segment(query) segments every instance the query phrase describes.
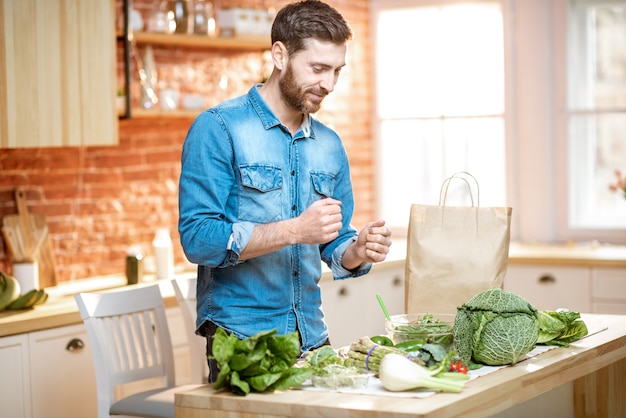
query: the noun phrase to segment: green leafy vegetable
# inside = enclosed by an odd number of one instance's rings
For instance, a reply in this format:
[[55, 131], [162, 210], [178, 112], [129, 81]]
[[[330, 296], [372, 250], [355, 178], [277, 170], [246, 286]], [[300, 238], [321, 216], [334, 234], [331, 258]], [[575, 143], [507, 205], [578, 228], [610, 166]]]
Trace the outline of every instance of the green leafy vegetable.
[[312, 374], [310, 369], [293, 367], [300, 354], [300, 344], [297, 332], [281, 336], [276, 335], [276, 330], [263, 331], [245, 339], [240, 339], [232, 334], [228, 335], [224, 329], [218, 328], [215, 334], [212, 348], [214, 357], [218, 364], [220, 370], [213, 389], [229, 388], [234, 394], [245, 395], [252, 391], [259, 392], [282, 390], [301, 385]]
[[390, 330], [396, 343], [411, 340], [419, 340], [424, 342], [442, 345], [445, 347], [451, 347], [453, 342], [452, 326], [451, 325], [436, 318], [431, 314], [425, 314], [419, 318], [405, 324], [397, 325], [392, 325]]
[[537, 343], [545, 345], [551, 345], [567, 347], [571, 343], [587, 335], [588, 331], [586, 324], [580, 318], [580, 313], [563, 309], [554, 311], [543, 310], [539, 312], [539, 333]]
[[524, 358], [527, 353], [532, 350], [537, 342], [539, 330], [538, 312], [535, 307], [521, 297], [510, 292], [495, 288], [478, 293], [467, 302], [458, 308], [454, 326], [454, 340], [456, 349], [461, 359], [469, 366], [472, 360], [478, 363], [490, 365], [502, 365], [513, 364]]
[[312, 351], [306, 353], [305, 364], [313, 368], [319, 368], [321, 369], [330, 364], [340, 364], [343, 360], [332, 347], [328, 345], [324, 345]]

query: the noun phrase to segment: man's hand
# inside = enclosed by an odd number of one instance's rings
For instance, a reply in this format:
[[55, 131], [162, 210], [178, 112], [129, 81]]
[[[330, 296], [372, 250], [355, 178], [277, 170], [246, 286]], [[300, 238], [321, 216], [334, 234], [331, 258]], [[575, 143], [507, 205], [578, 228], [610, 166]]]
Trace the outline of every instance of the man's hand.
[[342, 264], [346, 269], [352, 270], [365, 263], [372, 263], [384, 261], [389, 251], [391, 244], [391, 230], [385, 224], [384, 220], [377, 221], [368, 223], [359, 233], [357, 240], [347, 248], [342, 259]]
[[297, 228], [294, 232], [298, 237], [295, 243], [316, 244], [320, 244], [329, 242], [336, 238], [342, 226], [341, 201], [330, 198], [325, 198], [314, 202], [303, 212], [296, 219]]

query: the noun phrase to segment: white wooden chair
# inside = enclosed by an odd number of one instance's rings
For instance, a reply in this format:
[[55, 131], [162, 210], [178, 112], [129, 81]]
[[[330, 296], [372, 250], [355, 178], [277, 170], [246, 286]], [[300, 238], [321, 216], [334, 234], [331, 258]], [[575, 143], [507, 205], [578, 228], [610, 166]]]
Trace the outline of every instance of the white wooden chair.
[[196, 294], [197, 278], [178, 278], [172, 279], [172, 285], [186, 325], [185, 328], [189, 346], [191, 366], [191, 383], [207, 383], [208, 379], [208, 368], [206, 352], [206, 339], [196, 334], [195, 335], [197, 313], [196, 308]]
[[[119, 291], [99, 293], [82, 293], [75, 296], [81, 316], [85, 324], [94, 359], [97, 388], [98, 418], [107, 418], [118, 415], [142, 417], [174, 417], [174, 393], [194, 388], [199, 385], [175, 386], [175, 373], [172, 346], [161, 293], [157, 284], [153, 286], [123, 289]], [[145, 390], [116, 400], [115, 390], [118, 386], [148, 379], [153, 379], [147, 382], [158, 385], [157, 389]]]

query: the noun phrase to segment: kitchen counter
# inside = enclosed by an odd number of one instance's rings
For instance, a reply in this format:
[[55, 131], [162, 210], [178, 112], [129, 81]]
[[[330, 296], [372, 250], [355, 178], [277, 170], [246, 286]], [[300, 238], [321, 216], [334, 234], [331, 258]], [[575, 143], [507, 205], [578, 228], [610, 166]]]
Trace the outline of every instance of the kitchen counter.
[[[0, 337], [24, 333], [68, 325], [81, 324], [82, 320], [75, 302], [74, 295], [81, 292], [98, 291], [119, 288], [126, 286], [126, 279], [124, 275], [107, 276], [61, 283], [57, 286], [46, 288], [49, 298], [47, 302], [28, 310], [9, 311], [7, 310], [0, 312]], [[405, 250], [403, 245], [398, 245], [393, 248], [385, 262], [376, 264], [372, 267], [372, 271], [384, 271], [404, 264]], [[159, 284], [166, 308], [178, 305], [177, 304], [173, 288], [169, 280], [157, 280], [132, 286], [142, 286], [154, 284]], [[329, 281], [333, 279], [327, 266], [323, 264], [321, 281]], [[178, 277], [195, 276], [196, 271], [188, 271], [177, 274]]]
[[[601, 244], [596, 242], [556, 244], [524, 242], [511, 241], [509, 248], [509, 264], [516, 265], [535, 264], [577, 266], [611, 267], [626, 268], [626, 246], [620, 245]], [[395, 261], [400, 253], [404, 262], [406, 255], [406, 240], [396, 239], [391, 248], [390, 258]]]
[[586, 314], [582, 317], [591, 329], [609, 328], [603, 331], [580, 340], [566, 348], [556, 348], [519, 363], [468, 382], [460, 394], [435, 394], [426, 398], [404, 398], [299, 390], [238, 396], [228, 392], [214, 392], [209, 384], [193, 390], [176, 394], [176, 418], [212, 417], [247, 418], [309, 417], [358, 418], [383, 417], [387, 418], [484, 417], [498, 413], [570, 382], [574, 382], [574, 408], [577, 417], [591, 416], [618, 417], [626, 416], [626, 382], [623, 377], [626, 372], [626, 316]]
[[[48, 300], [43, 304], [27, 310], [7, 310], [0, 312], [0, 337], [31, 332], [58, 327], [83, 323], [73, 296], [83, 291], [99, 291], [124, 287], [127, 280], [123, 276], [114, 275], [98, 278], [81, 280], [76, 283], [63, 283], [57, 286], [45, 288], [49, 295]], [[165, 307], [178, 306], [173, 288], [169, 280], [160, 280], [131, 286], [142, 286], [158, 284], [164, 299]]]
[[509, 249], [509, 264], [535, 264], [575, 266], [613, 267], [622, 268], [626, 267], [626, 246], [617, 246], [594, 243], [554, 245], [556, 244], [543, 244], [511, 242]]

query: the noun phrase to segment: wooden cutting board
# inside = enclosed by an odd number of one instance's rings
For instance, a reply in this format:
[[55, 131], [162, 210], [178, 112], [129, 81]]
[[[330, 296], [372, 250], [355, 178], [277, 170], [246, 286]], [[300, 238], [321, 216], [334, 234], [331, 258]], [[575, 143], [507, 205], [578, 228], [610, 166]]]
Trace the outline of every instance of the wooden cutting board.
[[23, 256], [26, 260], [38, 261], [40, 288], [56, 285], [58, 281], [58, 276], [53, 246], [48, 234], [48, 229], [44, 214], [33, 214], [29, 212], [26, 204], [25, 191], [18, 187], [15, 191], [15, 198], [18, 214], [6, 215], [3, 219], [3, 229], [10, 230], [10, 234], [14, 235], [14, 239], [21, 244]]

